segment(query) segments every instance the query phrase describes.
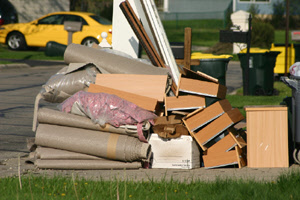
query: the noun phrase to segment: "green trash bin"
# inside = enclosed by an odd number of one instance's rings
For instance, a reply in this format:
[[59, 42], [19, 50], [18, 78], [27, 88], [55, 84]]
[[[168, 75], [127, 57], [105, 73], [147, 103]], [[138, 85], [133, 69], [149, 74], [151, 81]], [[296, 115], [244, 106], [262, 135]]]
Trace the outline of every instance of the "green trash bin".
[[[221, 55], [205, 54], [198, 52], [192, 53], [191, 58], [192, 59], [199, 59], [201, 64], [197, 65], [191, 65], [191, 70], [195, 71], [195, 72], [199, 71], [215, 78], [218, 79], [219, 83], [226, 86], [226, 73], [229, 61], [231, 60], [232, 56], [230, 55]], [[205, 97], [206, 105], [207, 106], [211, 105], [217, 101], [221, 100], [220, 99], [215, 97]]]
[[294, 42], [293, 46], [294, 44], [295, 56], [295, 62], [300, 62], [300, 44], [295, 44]]
[[[274, 69], [276, 62], [276, 57], [282, 52], [276, 51], [271, 51], [264, 49], [252, 48], [250, 49], [249, 68], [249, 72], [248, 76], [249, 78], [249, 82], [247, 87], [248, 91], [248, 95], [256, 96], [257, 95], [273, 95], [274, 89], [273, 84], [274, 86]], [[242, 50], [238, 55], [243, 73], [243, 88], [246, 89], [246, 81], [245, 81], [247, 62], [248, 62], [247, 57], [246, 50]]]
[[198, 52], [192, 53], [191, 58], [192, 59], [199, 59], [201, 64], [197, 65], [191, 65], [191, 70], [195, 71], [195, 72], [199, 71], [218, 79], [219, 83], [226, 86], [226, 73], [228, 64], [232, 57], [231, 55], [221, 55], [205, 54]]
[[67, 45], [65, 45], [52, 41], [51, 41], [46, 44], [45, 53], [45, 55], [50, 57], [57, 56], [64, 56], [64, 53], [67, 47]]

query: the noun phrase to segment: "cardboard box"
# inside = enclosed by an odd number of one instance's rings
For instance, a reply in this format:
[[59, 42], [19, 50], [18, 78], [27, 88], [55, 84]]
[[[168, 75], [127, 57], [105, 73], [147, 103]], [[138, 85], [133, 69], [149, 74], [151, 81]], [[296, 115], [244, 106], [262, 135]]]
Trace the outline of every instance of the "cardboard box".
[[200, 168], [200, 152], [199, 148], [196, 143], [191, 136], [184, 136], [184, 135], [179, 138], [171, 139], [169, 140], [160, 138], [157, 134], [151, 134], [149, 142], [151, 145], [153, 156], [152, 168], [162, 168], [181, 169], [185, 169]]

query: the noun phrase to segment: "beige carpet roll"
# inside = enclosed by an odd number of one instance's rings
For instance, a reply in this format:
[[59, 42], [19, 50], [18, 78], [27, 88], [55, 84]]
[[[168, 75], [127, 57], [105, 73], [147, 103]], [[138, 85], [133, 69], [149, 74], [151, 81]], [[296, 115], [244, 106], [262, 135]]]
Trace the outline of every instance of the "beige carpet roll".
[[131, 162], [139, 160], [148, 159], [149, 155], [151, 152], [151, 147], [148, 143], [144, 143], [138, 140], [137, 138], [124, 135], [98, 131], [70, 127], [44, 124], [40, 124], [37, 128], [35, 140], [36, 145], [71, 151], [81, 153], [97, 156], [114, 160], [127, 161]]
[[[103, 127], [102, 127], [98, 124], [93, 123], [90, 118], [85, 117], [73, 114], [63, 112], [51, 109], [45, 108], [40, 108], [37, 115], [37, 119], [39, 123], [48, 124], [58, 125], [63, 126], [74, 127], [93, 130], [99, 130], [101, 131], [114, 133], [123, 134], [134, 137], [138, 137], [137, 128], [137, 126], [131, 125], [126, 125], [118, 127], [118, 128], [113, 126], [109, 124], [107, 124]], [[150, 134], [150, 124], [149, 122], [145, 122], [142, 129], [143, 130], [143, 134], [146, 139], [148, 139]]]
[[159, 75], [165, 75], [170, 74], [169, 70], [161, 68], [156, 67], [152, 65], [142, 62], [136, 59], [126, 57], [110, 53], [94, 48], [89, 47], [82, 45], [72, 43], [72, 44], [68, 45], [65, 51], [64, 56], [64, 61], [67, 63], [93, 63], [98, 66], [102, 68], [110, 73], [123, 74], [138, 74]]
[[40, 146], [36, 148], [35, 153], [35, 159], [46, 160], [104, 160], [106, 159], [102, 158], [95, 156], [85, 154], [74, 152], [58, 149], [43, 147]]
[[36, 160], [34, 164], [39, 168], [42, 169], [60, 169], [71, 170], [69, 169], [76, 170], [95, 170], [114, 169], [137, 169], [142, 167], [140, 162], [131, 162], [133, 163], [116, 161], [106, 160], [38, 160], [40, 159]]

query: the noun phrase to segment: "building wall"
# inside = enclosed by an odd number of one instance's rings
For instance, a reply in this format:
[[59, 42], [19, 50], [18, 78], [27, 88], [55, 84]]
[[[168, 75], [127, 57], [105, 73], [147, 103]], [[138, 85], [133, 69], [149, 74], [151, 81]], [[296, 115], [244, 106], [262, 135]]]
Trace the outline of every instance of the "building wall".
[[208, 0], [210, 1], [204, 0], [164, 0], [164, 12], [160, 13], [161, 18], [165, 20], [171, 20], [200, 19], [222, 19], [224, 18], [224, 14], [226, 10], [230, 4], [232, 0]]
[[19, 22], [23, 23], [24, 22], [29, 22], [38, 18], [46, 14], [57, 11], [69, 11], [70, 5], [70, 1], [68, 0], [9, 0], [15, 7], [18, 13], [19, 18]]
[[[257, 5], [259, 10], [259, 14], [264, 15], [269, 15], [273, 14], [273, 3], [277, 1], [274, 0], [270, 0], [270, 2], [255, 2], [255, 5]], [[241, 10], [248, 11], [250, 7], [253, 3], [254, 2], [241, 2], [238, 0], [233, 0], [236, 1], [236, 11]]]

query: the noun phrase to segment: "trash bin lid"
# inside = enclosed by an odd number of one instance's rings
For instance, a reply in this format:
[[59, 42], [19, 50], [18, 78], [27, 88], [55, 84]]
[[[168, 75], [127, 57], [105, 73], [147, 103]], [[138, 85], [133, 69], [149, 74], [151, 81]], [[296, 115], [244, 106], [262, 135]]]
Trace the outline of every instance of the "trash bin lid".
[[231, 59], [232, 57], [232, 55], [220, 55], [206, 54], [199, 52], [195, 52], [191, 54], [191, 59]]
[[[268, 49], [254, 48], [250, 48], [250, 53], [265, 53], [271, 51]], [[243, 49], [238, 53], [247, 53], [247, 48], [243, 48], [245, 49]]]

